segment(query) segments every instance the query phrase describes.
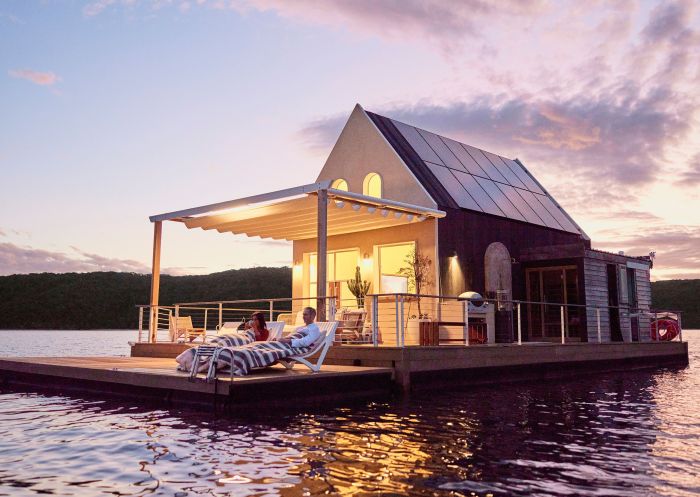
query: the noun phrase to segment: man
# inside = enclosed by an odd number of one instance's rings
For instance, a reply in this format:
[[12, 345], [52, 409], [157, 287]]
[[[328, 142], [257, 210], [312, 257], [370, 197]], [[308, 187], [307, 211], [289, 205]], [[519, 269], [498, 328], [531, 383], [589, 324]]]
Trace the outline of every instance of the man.
[[299, 348], [311, 346], [320, 336], [320, 330], [317, 324], [314, 322], [316, 317], [316, 310], [311, 307], [305, 307], [302, 314], [305, 325], [297, 328], [293, 334], [289, 337], [285, 337], [278, 340], [278, 342], [289, 345], [293, 348]]

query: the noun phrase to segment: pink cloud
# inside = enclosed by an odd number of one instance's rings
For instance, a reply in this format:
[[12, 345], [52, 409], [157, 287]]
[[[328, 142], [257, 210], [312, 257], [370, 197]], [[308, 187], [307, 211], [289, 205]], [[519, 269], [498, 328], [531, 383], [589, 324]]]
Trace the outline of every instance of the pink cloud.
[[613, 251], [623, 250], [629, 255], [645, 255], [652, 251], [656, 251], [656, 258], [654, 264], [654, 271], [663, 274], [665, 278], [674, 277], [689, 278], [700, 277], [700, 233], [700, 226], [669, 226], [659, 222], [650, 224], [645, 222], [645, 228], [632, 235], [622, 236], [616, 231], [609, 232], [609, 241], [594, 243], [595, 247]]
[[25, 79], [31, 82], [39, 85], [50, 86], [58, 82], [60, 79], [57, 75], [52, 72], [41, 72], [28, 69], [17, 69], [15, 70], [10, 70], [9, 74], [13, 77], [20, 79]]

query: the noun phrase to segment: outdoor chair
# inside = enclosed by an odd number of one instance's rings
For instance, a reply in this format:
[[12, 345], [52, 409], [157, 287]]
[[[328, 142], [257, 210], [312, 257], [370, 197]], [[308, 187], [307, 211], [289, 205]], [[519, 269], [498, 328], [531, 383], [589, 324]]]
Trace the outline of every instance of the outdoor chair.
[[[310, 350], [306, 353], [301, 355], [288, 357], [280, 361], [287, 369], [291, 370], [297, 362], [306, 366], [314, 372], [319, 372], [329, 348], [333, 345], [336, 330], [339, 323], [336, 321], [330, 321], [328, 322], [317, 322], [320, 330], [320, 335]], [[307, 359], [313, 356], [318, 353], [320, 354], [313, 364]]]
[[371, 341], [371, 336], [364, 334], [364, 329], [367, 311], [363, 309], [354, 309], [350, 310], [344, 310], [339, 317], [339, 323], [336, 335], [336, 341], [340, 343], [366, 343]]
[[[329, 322], [317, 322], [320, 332], [319, 337], [309, 351], [303, 354], [296, 356], [290, 356], [279, 361], [286, 369], [292, 370], [296, 363], [300, 363], [308, 367], [313, 372], [319, 372], [329, 348], [333, 344], [335, 332], [338, 325], [337, 321]], [[217, 376], [218, 372], [216, 368], [219, 353], [224, 348], [220, 348], [218, 351], [214, 351], [211, 357], [209, 368], [206, 378], [207, 383], [213, 381]], [[229, 367], [229, 373], [231, 381], [234, 379], [233, 372]], [[317, 354], [319, 354], [315, 361], [311, 363], [310, 358]], [[207, 355], [210, 351], [206, 351]]]
[[204, 342], [206, 335], [206, 328], [197, 328], [193, 325], [191, 316], [178, 316], [170, 315], [170, 336], [172, 341], [175, 342], [182, 338], [186, 341], [192, 342], [200, 336]]

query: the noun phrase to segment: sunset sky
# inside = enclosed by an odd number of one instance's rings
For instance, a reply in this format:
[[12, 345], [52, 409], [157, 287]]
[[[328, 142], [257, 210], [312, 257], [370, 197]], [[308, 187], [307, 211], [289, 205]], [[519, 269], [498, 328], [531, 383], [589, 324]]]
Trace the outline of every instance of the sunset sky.
[[[100, 0], [95, 2], [2, 0], [0, 12], [0, 274], [106, 270], [150, 272], [152, 232], [147, 216], [313, 182], [354, 105], [436, 132], [507, 157], [519, 158], [592, 238], [594, 248], [637, 255], [658, 252], [652, 279], [700, 278], [700, 2], [573, 1], [521, 1], [315, 0]], [[165, 223], [162, 265], [169, 274], [197, 274], [256, 265], [290, 265], [292, 245], [187, 229], [179, 224]]]

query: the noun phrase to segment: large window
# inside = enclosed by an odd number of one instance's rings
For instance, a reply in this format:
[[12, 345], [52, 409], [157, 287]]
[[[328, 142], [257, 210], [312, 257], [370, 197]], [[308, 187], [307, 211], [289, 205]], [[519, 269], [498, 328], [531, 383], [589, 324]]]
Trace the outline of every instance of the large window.
[[[328, 285], [326, 293], [328, 297], [336, 297], [336, 308], [353, 306], [356, 302], [353, 295], [348, 288], [347, 281], [354, 278], [356, 267], [359, 266], [359, 259], [360, 255], [357, 249], [331, 252], [327, 253], [327, 283]], [[314, 299], [317, 295], [317, 256], [315, 252], [309, 255], [309, 290], [308, 294], [310, 299]]]
[[377, 265], [376, 274], [379, 279], [379, 293], [411, 293], [415, 292], [415, 288], [409, 284], [408, 279], [405, 275], [400, 274], [401, 269], [407, 266], [406, 260], [414, 249], [415, 242], [386, 245], [376, 247], [376, 253]]
[[380, 198], [382, 197], [382, 180], [381, 176], [377, 173], [369, 173], [365, 178], [363, 182], [363, 194], [369, 196]]

